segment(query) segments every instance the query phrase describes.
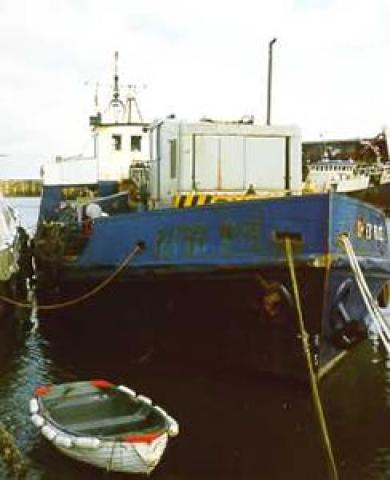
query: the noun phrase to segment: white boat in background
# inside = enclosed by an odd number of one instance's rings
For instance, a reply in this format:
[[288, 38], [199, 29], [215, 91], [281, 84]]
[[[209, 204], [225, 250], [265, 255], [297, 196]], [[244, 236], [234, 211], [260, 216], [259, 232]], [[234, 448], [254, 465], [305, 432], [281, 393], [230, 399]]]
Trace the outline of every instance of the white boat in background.
[[308, 174], [305, 183], [305, 189], [322, 192], [334, 191], [340, 193], [346, 193], [366, 190], [369, 186], [370, 180], [370, 173], [366, 168], [357, 166], [359, 165], [351, 159], [345, 160], [334, 160], [324, 157], [323, 159], [308, 166]]
[[[15, 295], [15, 288], [20, 278], [20, 274], [21, 262], [28, 236], [24, 229], [22, 228], [20, 219], [17, 212], [1, 194], [0, 197], [0, 297], [12, 297]], [[11, 305], [5, 302], [0, 298], [0, 319], [4, 310]]]
[[351, 159], [345, 160], [331, 160], [325, 158], [317, 162], [308, 165], [308, 173], [303, 187], [304, 191], [315, 192], [327, 192], [331, 191], [350, 195], [372, 204], [382, 209], [388, 214], [390, 211], [390, 162], [383, 163], [379, 162], [371, 165], [361, 165]]
[[7, 359], [9, 354], [17, 343], [20, 337], [20, 318], [18, 321], [13, 314], [15, 310], [17, 301], [25, 302], [27, 292], [26, 283], [27, 276], [31, 275], [31, 271], [27, 271], [27, 265], [32, 266], [28, 248], [28, 235], [22, 227], [17, 211], [12, 207], [2, 195], [0, 195], [0, 364]]
[[304, 184], [304, 191], [323, 192], [332, 191], [348, 194], [381, 208], [386, 214], [390, 214], [390, 170], [389, 141], [390, 137], [389, 130], [385, 129], [373, 139], [328, 140], [319, 142], [307, 142], [303, 144], [303, 153], [306, 162], [307, 174]]

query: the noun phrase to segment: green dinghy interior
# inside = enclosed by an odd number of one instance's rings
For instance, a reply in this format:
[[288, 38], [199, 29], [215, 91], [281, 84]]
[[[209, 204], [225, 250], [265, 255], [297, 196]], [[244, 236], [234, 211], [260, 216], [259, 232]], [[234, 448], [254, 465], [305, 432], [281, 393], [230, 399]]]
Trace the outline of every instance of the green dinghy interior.
[[131, 390], [125, 387], [126, 391], [104, 380], [92, 380], [80, 382], [74, 382], [56, 385], [39, 386], [35, 391], [36, 396], [40, 405], [40, 409], [44, 417], [63, 431], [73, 434], [84, 436], [111, 437], [130, 435], [158, 435], [166, 432], [169, 426], [165, 415], [158, 408], [152, 406], [150, 400], [145, 397], [133, 395]]

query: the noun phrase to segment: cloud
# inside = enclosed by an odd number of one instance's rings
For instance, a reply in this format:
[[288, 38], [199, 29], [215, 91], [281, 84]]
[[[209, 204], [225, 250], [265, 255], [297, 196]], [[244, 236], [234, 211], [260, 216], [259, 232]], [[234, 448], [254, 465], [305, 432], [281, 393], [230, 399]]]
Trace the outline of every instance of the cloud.
[[99, 81], [101, 101], [108, 94], [113, 72], [113, 54], [116, 49], [120, 54], [120, 80], [124, 83], [148, 84], [146, 89], [140, 89], [140, 101], [146, 117], [152, 118], [173, 112], [185, 118], [214, 117], [238, 118], [245, 114], [254, 114], [260, 123], [265, 121], [268, 43], [273, 36], [278, 39], [274, 47], [272, 121], [276, 123], [293, 123], [301, 126], [304, 138], [313, 138], [326, 131], [331, 136], [355, 136], [373, 134], [382, 127], [390, 110], [388, 91], [390, 75], [386, 62], [390, 39], [386, 21], [390, 13], [389, 0], [373, 0], [369, 3], [359, 0], [243, 0], [239, 2], [209, 1], [186, 2], [175, 0], [137, 2], [133, 0], [116, 0], [110, 3], [102, 0], [0, 0], [0, 57], [2, 61], [2, 74], [0, 78], [0, 101], [3, 109], [0, 118], [0, 150], [10, 152], [14, 157], [30, 154], [37, 158], [48, 158], [57, 154], [68, 154], [80, 152], [88, 140], [88, 116], [92, 111], [95, 86]]

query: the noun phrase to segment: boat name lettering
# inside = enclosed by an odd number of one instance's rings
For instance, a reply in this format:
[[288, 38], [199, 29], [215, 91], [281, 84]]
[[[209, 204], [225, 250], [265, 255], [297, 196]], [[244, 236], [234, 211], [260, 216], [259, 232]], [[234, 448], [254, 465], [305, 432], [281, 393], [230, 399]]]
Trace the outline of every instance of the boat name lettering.
[[237, 222], [229, 221], [222, 222], [219, 227], [219, 231], [221, 242], [221, 253], [224, 255], [233, 253], [236, 248], [237, 250], [237, 242], [245, 245], [245, 249], [254, 252], [259, 250], [260, 246], [260, 225], [259, 220], [250, 220], [238, 223]]
[[355, 232], [358, 238], [365, 240], [385, 241], [384, 228], [383, 224], [376, 224], [367, 222], [360, 216], [356, 219], [355, 228]]
[[[205, 225], [194, 224], [190, 225], [178, 225], [160, 228], [156, 233], [155, 248], [156, 256], [160, 259], [170, 259], [180, 257], [193, 258], [207, 255], [209, 250], [208, 246], [209, 242], [209, 228]], [[231, 255], [238, 249], [243, 249], [252, 253], [260, 250], [260, 221], [257, 219], [238, 222], [230, 220], [221, 222], [218, 227], [219, 241], [219, 252], [223, 255]]]
[[177, 225], [170, 227], [165, 227], [158, 230], [156, 237], [155, 247], [157, 257], [161, 259], [167, 259], [179, 256], [190, 257], [200, 256], [206, 253], [207, 243], [207, 236], [208, 230], [206, 225]]

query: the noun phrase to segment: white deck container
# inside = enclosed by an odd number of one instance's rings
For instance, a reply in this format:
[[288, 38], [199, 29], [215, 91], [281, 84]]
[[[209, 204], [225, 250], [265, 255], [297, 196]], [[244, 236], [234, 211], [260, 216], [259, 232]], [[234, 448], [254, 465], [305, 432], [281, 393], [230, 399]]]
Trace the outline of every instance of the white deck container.
[[299, 130], [295, 127], [265, 126], [250, 124], [215, 122], [205, 122], [191, 123], [173, 120], [166, 120], [151, 125], [151, 196], [157, 200], [165, 201], [174, 195], [191, 192], [236, 193], [246, 192], [251, 185], [255, 191], [292, 191], [301, 189], [302, 179], [301, 140]]

